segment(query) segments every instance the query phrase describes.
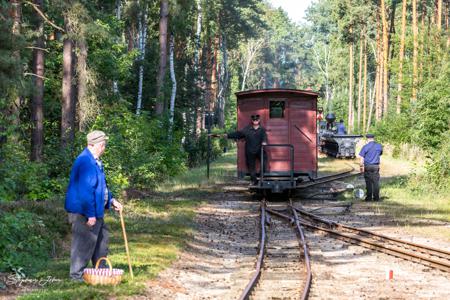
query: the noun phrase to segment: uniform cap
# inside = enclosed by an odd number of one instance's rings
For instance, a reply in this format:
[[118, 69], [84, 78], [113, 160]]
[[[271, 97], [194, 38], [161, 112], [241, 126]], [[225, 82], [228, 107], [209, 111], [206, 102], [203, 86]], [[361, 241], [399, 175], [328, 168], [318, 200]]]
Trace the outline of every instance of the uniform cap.
[[368, 133], [367, 135], [366, 133], [366, 138], [374, 138], [375, 135], [373, 134]]
[[91, 145], [92, 145], [105, 141], [107, 141], [109, 138], [104, 132], [99, 130], [94, 130], [96, 131], [93, 131], [88, 134], [87, 135], [87, 143]]

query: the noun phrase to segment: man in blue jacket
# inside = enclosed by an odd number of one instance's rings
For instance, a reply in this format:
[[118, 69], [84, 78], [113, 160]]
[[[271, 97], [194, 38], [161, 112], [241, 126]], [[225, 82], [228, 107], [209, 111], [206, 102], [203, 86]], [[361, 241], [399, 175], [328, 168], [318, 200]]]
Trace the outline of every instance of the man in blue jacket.
[[70, 279], [77, 281], [82, 281], [83, 271], [91, 260], [94, 266], [98, 259], [108, 255], [109, 232], [107, 227], [104, 223], [104, 209], [108, 209], [112, 206], [115, 210], [121, 210], [122, 206], [118, 201], [114, 199], [111, 192], [108, 188], [102, 163], [100, 157], [105, 151], [108, 138], [104, 132], [100, 131], [93, 131], [87, 135], [87, 146], [75, 161], [71, 169], [70, 178], [65, 201], [65, 209], [68, 213], [69, 217], [69, 221], [72, 227], [71, 261], [70, 272]]
[[379, 173], [380, 167], [380, 156], [382, 155], [383, 151], [382, 145], [374, 141], [374, 134], [367, 134], [366, 136], [368, 143], [364, 145], [359, 154], [360, 158], [360, 167], [362, 172], [363, 170], [366, 184], [367, 195], [365, 201], [380, 201], [379, 190], [380, 189], [379, 184], [380, 177]]
[[346, 127], [345, 127], [343, 119], [341, 119], [337, 126], [337, 134], [339, 135], [343, 135], [347, 134]]

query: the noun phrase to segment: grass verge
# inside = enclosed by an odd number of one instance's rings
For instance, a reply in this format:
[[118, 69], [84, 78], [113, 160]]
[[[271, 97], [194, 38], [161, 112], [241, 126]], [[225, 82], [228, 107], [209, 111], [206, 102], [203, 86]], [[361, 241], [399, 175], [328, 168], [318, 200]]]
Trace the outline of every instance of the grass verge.
[[382, 186], [382, 195], [385, 200], [378, 205], [383, 212], [388, 213], [396, 218], [408, 220], [421, 219], [426, 219], [446, 222], [450, 222], [450, 199], [446, 191], [433, 190], [433, 188], [425, 185], [418, 187], [412, 186], [417, 179], [416, 177], [399, 176], [398, 178], [392, 179], [386, 182]]
[[[439, 238], [450, 242], [450, 227], [447, 222], [450, 222], [450, 199], [448, 190], [437, 190], [431, 186], [426, 184], [424, 178], [425, 170], [422, 163], [399, 158], [394, 158], [389, 155], [383, 155], [381, 159], [381, 185], [380, 190], [382, 202], [372, 204], [377, 213], [388, 216], [412, 233]], [[319, 165], [322, 172], [339, 172], [348, 163], [352, 164], [357, 168], [358, 160], [350, 160], [346, 161], [327, 158], [319, 158]], [[358, 187], [365, 188], [364, 181], [362, 177], [356, 178], [353, 183]], [[348, 197], [352, 198], [353, 194]]]

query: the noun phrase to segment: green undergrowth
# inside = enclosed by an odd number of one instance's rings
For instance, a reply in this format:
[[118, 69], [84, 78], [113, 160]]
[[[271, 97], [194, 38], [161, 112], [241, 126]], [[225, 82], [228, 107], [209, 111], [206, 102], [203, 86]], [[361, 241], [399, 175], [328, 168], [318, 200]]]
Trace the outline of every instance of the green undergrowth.
[[409, 176], [401, 176], [382, 182], [381, 191], [382, 198], [385, 199], [378, 206], [381, 211], [403, 221], [413, 223], [419, 219], [426, 219], [438, 221], [450, 222], [450, 199], [448, 191], [435, 189], [435, 187], [426, 183], [420, 175], [413, 175]]
[[[395, 158], [388, 154], [381, 157], [381, 177], [380, 190], [381, 202], [371, 202], [370, 204], [377, 213], [389, 216], [399, 224], [410, 227], [427, 235], [430, 233], [448, 240], [450, 236], [450, 228], [441, 225], [437, 233], [435, 227], [444, 222], [450, 222], [450, 204], [449, 187], [438, 188], [427, 179], [427, 174], [423, 163], [409, 160], [402, 158]], [[330, 172], [338, 172], [342, 167], [348, 163], [353, 163], [357, 169], [357, 161], [345, 161], [326, 158], [320, 158], [319, 163], [323, 170]], [[359, 178], [355, 178], [351, 181], [355, 186], [360, 188], [365, 189], [364, 179], [361, 175]], [[340, 200], [355, 201], [352, 192], [347, 192], [339, 197]], [[421, 227], [429, 227], [427, 230]]]
[[210, 176], [209, 181], [206, 176], [207, 172], [206, 165], [198, 168], [192, 169], [182, 175], [175, 177], [172, 179], [165, 182], [157, 188], [157, 192], [165, 192], [190, 191], [200, 188], [213, 188], [215, 185], [224, 183], [233, 179], [236, 177], [236, 147], [212, 163], [210, 167]]
[[[214, 192], [213, 185], [225, 182], [235, 174], [235, 151], [226, 154], [211, 164], [210, 182], [206, 180], [206, 168], [202, 167], [190, 170], [186, 174], [178, 176], [159, 185], [157, 189], [147, 193], [144, 197], [130, 199], [125, 202], [124, 214], [134, 274], [134, 281], [129, 276], [127, 260], [119, 217], [116, 213], [109, 213], [105, 220], [110, 229], [110, 259], [114, 268], [120, 268], [126, 270], [123, 282], [117, 286], [98, 286], [94, 287], [83, 283], [72, 283], [68, 278], [70, 259], [70, 235], [68, 229], [61, 245], [62, 249], [57, 257], [41, 265], [38, 270], [29, 275], [30, 278], [46, 278], [50, 276], [62, 281], [46, 285], [30, 293], [22, 295], [19, 299], [91, 299], [124, 298], [128, 296], [145, 294], [145, 283], [149, 280], [153, 279], [176, 259], [195, 229], [194, 219], [195, 215], [195, 207], [201, 204], [209, 194]], [[60, 211], [59, 220], [65, 219], [65, 213]]]

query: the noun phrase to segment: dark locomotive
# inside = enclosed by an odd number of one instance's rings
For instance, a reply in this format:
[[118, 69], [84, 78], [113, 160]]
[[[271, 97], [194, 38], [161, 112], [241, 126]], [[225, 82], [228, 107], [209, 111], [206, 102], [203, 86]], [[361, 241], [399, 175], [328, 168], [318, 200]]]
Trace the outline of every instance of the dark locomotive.
[[[236, 93], [237, 99], [238, 131], [249, 125], [250, 115], [260, 115], [262, 126], [266, 128], [268, 144], [262, 147], [261, 154], [261, 163], [262, 167], [257, 165], [257, 170], [266, 170], [259, 173], [257, 184], [252, 185], [251, 189], [264, 193], [270, 191], [274, 193], [291, 192], [296, 188], [297, 184], [307, 179], [313, 180], [317, 175], [318, 164], [317, 155], [317, 102], [318, 94], [310, 91], [287, 89], [266, 89], [262, 90], [245, 91]], [[238, 168], [238, 177], [242, 178], [248, 174], [245, 159], [245, 141], [239, 141], [237, 162]], [[266, 154], [264, 161], [263, 150]]]
[[325, 117], [326, 121], [319, 121], [319, 135], [320, 151], [330, 156], [338, 158], [356, 158], [355, 148], [357, 143], [362, 136], [360, 135], [336, 134], [336, 126], [335, 122], [336, 118], [333, 113], [330, 113]]

